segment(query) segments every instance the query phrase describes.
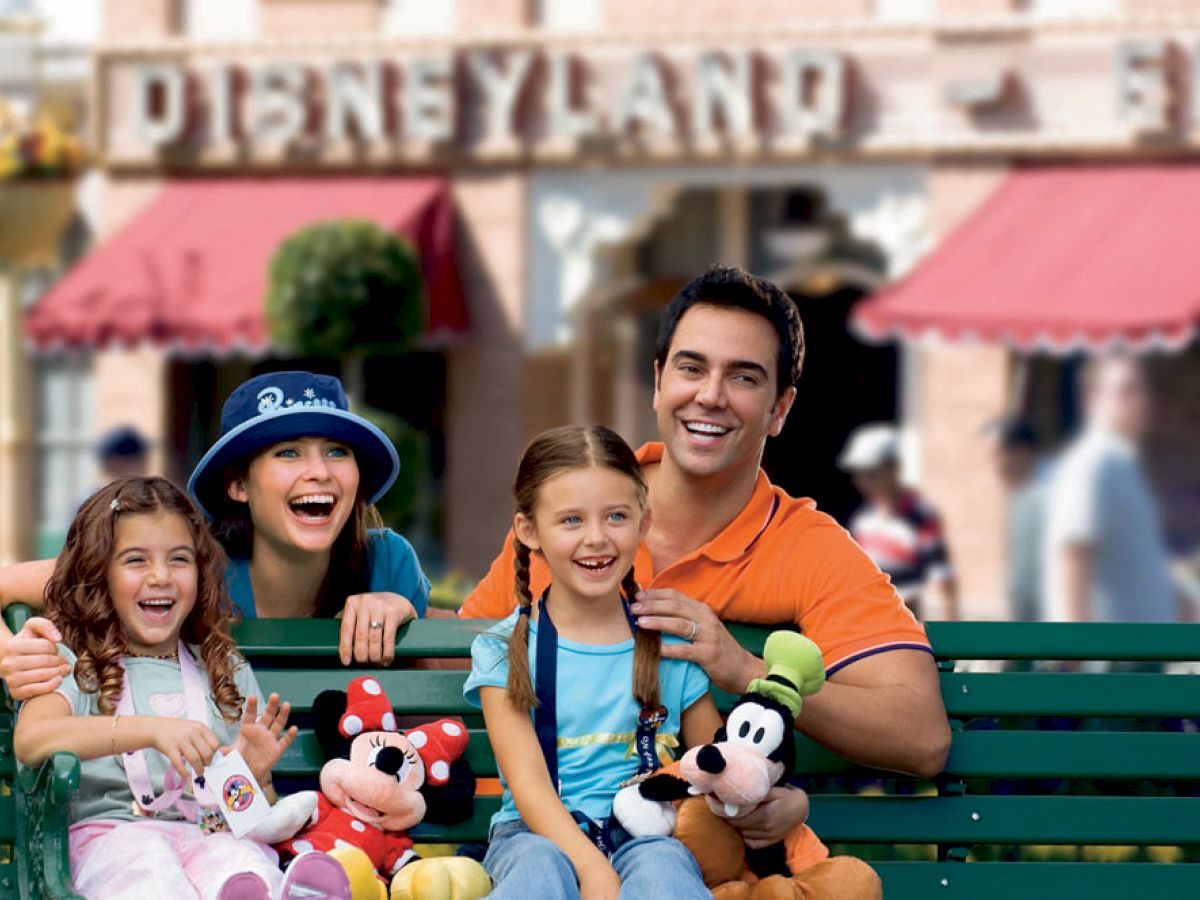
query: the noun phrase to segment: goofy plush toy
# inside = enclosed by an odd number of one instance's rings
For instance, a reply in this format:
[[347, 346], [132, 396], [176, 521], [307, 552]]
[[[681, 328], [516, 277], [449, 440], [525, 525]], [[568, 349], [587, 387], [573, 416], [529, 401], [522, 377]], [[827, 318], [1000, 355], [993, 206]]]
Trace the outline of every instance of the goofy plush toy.
[[[725, 820], [745, 814], [763, 800], [773, 786], [784, 784], [793, 773], [795, 752], [794, 719], [799, 713], [803, 697], [817, 692], [824, 683], [822, 656], [816, 644], [796, 632], [782, 631], [770, 634], [763, 652], [769, 675], [753, 681], [730, 712], [725, 725], [718, 730], [712, 743], [690, 749], [678, 762], [620, 790], [614, 803], [614, 814], [629, 833], [635, 836], [673, 833], [696, 855], [707, 883], [718, 900], [784, 900], [798, 896], [790, 878], [776, 875], [759, 880], [758, 873], [785, 871], [791, 860], [804, 856], [805, 846], [819, 843], [807, 826], [801, 825], [780, 844], [757, 851], [747, 851], [739, 833]], [[676, 810], [673, 801], [689, 798]]]
[[469, 733], [460, 720], [444, 719], [403, 732], [397, 729], [395, 714], [379, 682], [368, 675], [354, 679], [345, 691], [324, 691], [314, 700], [315, 735], [328, 760], [319, 772], [320, 791], [302, 792], [280, 800], [272, 817], [277, 824], [290, 819], [291, 829], [277, 828], [274, 841], [284, 861], [310, 850], [324, 851], [338, 859], [347, 871], [354, 900], [474, 900], [490, 892], [490, 881], [478, 862], [462, 857], [417, 858], [407, 830], [422, 821], [444, 824], [462, 821], [472, 814], [476, 779], [464, 757]]

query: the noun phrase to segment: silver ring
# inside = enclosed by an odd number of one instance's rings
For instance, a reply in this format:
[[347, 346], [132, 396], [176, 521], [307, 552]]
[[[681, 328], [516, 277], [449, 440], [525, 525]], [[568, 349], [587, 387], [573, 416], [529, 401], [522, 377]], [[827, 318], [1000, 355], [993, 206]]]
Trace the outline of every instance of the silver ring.
[[686, 639], [688, 641], [693, 643], [700, 633], [700, 624], [696, 621], [691, 621], [691, 630]]
[[378, 629], [382, 628], [384, 623], [381, 621], [372, 621], [368, 624], [370, 629]]

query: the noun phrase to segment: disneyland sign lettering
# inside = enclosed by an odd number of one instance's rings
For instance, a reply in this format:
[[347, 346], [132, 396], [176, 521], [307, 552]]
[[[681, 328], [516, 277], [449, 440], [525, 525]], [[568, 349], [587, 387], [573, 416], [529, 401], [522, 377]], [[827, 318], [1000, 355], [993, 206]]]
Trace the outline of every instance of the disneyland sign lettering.
[[107, 167], [193, 169], [217, 168], [459, 166], [495, 162], [664, 162], [711, 159], [786, 161], [828, 154], [856, 158], [907, 159], [949, 154], [1062, 156], [1066, 152], [1137, 154], [1141, 144], [1200, 148], [1200, 18], [1197, 14], [1170, 36], [1128, 36], [1114, 24], [1078, 35], [1065, 24], [1037, 24], [1055, 39], [1032, 40], [1027, 25], [997, 33], [987, 22], [956, 28], [952, 38], [916, 26], [730, 31], [718, 40], [709, 36], [517, 36], [494, 42], [428, 43], [367, 39], [320, 45], [268, 40], [232, 51], [229, 45], [105, 46], [96, 55], [98, 148]]
[[839, 135], [845, 123], [847, 66], [841, 54], [823, 49], [789, 49], [765, 58], [752, 50], [701, 51], [682, 61], [651, 51], [594, 59], [577, 53], [481, 48], [425, 58], [311, 61], [273, 60], [257, 64], [217, 60], [198, 65], [175, 60], [146, 60], [132, 65], [123, 80], [133, 111], [124, 146], [140, 145], [156, 154], [205, 156], [226, 146], [278, 155], [306, 147], [316, 157], [350, 147], [359, 155], [383, 160], [418, 155], [552, 153], [555, 148], [576, 153], [581, 146], [611, 149], [625, 142], [647, 147], [684, 144], [692, 148], [776, 140], [796, 142]]

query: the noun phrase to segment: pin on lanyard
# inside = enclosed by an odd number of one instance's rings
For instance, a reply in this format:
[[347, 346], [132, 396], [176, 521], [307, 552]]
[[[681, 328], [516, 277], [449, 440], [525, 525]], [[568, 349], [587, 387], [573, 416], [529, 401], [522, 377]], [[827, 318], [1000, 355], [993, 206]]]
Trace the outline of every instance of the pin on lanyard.
[[[135, 812], [140, 811], [151, 814], [175, 808], [188, 819], [195, 819], [199, 808], [195, 801], [182, 799], [186, 783], [169, 763], [166, 770], [163, 794], [155, 795], [144, 750], [138, 749], [121, 755], [130, 789], [134, 797]], [[178, 646], [178, 658], [183, 684], [187, 719], [209, 725], [205, 681], [190, 651], [181, 640]], [[122, 661], [123, 675], [122, 695], [117, 707], [117, 714], [121, 716], [136, 715], [128, 673]]]

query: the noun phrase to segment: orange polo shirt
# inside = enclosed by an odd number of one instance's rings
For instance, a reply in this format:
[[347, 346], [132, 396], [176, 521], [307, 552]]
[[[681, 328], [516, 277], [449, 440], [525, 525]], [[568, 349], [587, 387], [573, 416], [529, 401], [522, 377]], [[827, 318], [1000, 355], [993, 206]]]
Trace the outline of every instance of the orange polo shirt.
[[[889, 580], [833, 518], [816, 510], [813, 500], [793, 498], [772, 484], [760, 468], [752, 496], [742, 512], [708, 543], [655, 573], [647, 547], [640, 546], [635, 562], [635, 575], [642, 588], [670, 588], [710, 606], [723, 621], [765, 625], [795, 624], [822, 649], [827, 675], [865, 656], [894, 649], [930, 650], [924, 629], [898, 597]], [[464, 603], [459, 615], [472, 618], [502, 618], [510, 614], [516, 604], [511, 530], [500, 555]], [[536, 597], [549, 585], [549, 570], [540, 556], [531, 560], [531, 590]], [[665, 446], [657, 442], [644, 445], [636, 455], [646, 468], [660, 463]]]

